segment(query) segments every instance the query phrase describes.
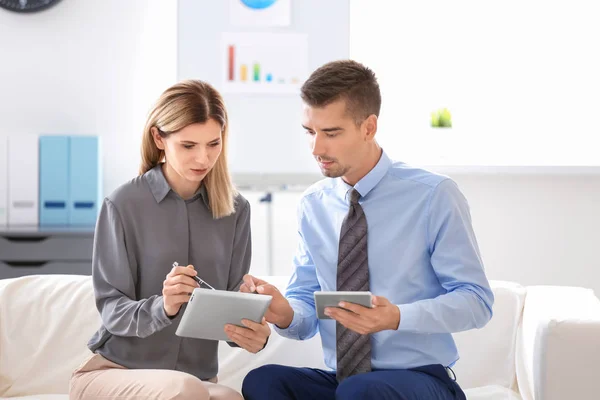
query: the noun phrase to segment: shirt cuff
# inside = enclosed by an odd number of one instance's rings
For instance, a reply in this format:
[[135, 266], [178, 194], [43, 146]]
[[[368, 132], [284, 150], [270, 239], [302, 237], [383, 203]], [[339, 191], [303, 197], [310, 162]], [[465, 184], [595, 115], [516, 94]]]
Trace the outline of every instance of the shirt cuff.
[[405, 332], [418, 332], [419, 324], [419, 316], [420, 314], [419, 310], [419, 306], [415, 304], [402, 304], [398, 305], [400, 312], [400, 321], [399, 326], [397, 330]]
[[288, 299], [289, 302], [294, 312], [292, 321], [288, 327], [284, 329], [280, 328], [276, 325], [273, 325], [276, 332], [277, 332], [282, 336], [290, 338], [299, 339], [299, 328], [301, 323], [302, 317], [300, 310], [301, 310], [301, 306], [295, 304], [296, 300], [292, 299]]
[[167, 326], [171, 325], [172, 321], [176, 318], [182, 313], [180, 308], [179, 312], [172, 317], [168, 316], [164, 308], [164, 300], [163, 296], [159, 296], [154, 302], [151, 308], [153, 316], [155, 317], [154, 320], [157, 321], [157, 328], [160, 329], [164, 328]]

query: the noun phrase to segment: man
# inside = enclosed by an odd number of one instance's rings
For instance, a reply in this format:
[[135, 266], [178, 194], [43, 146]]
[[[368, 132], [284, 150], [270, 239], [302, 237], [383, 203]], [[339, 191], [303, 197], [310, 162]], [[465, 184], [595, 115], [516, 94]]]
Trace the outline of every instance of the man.
[[[449, 369], [459, 358], [451, 333], [483, 327], [492, 317], [493, 296], [485, 274], [472, 226], [467, 202], [454, 182], [446, 177], [391, 161], [375, 140], [381, 103], [380, 91], [374, 72], [357, 62], [347, 60], [329, 63], [316, 70], [302, 87], [301, 94], [304, 104], [303, 124], [322, 173], [328, 178], [313, 185], [304, 194], [299, 206], [299, 247], [294, 261], [295, 269], [284, 298], [272, 285], [247, 274], [241, 289], [274, 296], [265, 318], [285, 337], [302, 340], [321, 334], [326, 364], [332, 371], [267, 365], [250, 372], [242, 385], [245, 399], [381, 399], [426, 400], [466, 399]], [[320, 291], [372, 291], [373, 308], [341, 303], [340, 308], [327, 308], [331, 320], [317, 320], [313, 292]]]

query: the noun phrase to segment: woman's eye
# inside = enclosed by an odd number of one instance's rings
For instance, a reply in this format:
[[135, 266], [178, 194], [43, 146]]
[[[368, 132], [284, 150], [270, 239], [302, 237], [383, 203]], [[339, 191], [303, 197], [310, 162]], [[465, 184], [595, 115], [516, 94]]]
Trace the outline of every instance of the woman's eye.
[[220, 143], [220, 142], [214, 142], [216, 143], [211, 143], [210, 146], [212, 147], [216, 147], [221, 144]]
[[182, 146], [185, 147], [183, 148], [190, 149], [194, 147], [194, 145], [187, 144]]

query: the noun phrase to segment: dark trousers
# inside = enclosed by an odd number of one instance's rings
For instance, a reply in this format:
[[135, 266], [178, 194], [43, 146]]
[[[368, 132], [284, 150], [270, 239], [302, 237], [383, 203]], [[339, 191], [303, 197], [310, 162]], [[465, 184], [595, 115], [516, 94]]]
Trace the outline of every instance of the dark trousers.
[[245, 400], [281, 400], [288, 399], [303, 400], [316, 399], [320, 400], [335, 399], [339, 400], [352, 399], [358, 400], [365, 399], [390, 400], [466, 400], [465, 395], [457, 383], [449, 377], [444, 367], [440, 365], [431, 365], [405, 370], [378, 370], [350, 377], [338, 384], [334, 372], [308, 368], [300, 368], [277, 365], [266, 365], [250, 372], [244, 380], [242, 391]]

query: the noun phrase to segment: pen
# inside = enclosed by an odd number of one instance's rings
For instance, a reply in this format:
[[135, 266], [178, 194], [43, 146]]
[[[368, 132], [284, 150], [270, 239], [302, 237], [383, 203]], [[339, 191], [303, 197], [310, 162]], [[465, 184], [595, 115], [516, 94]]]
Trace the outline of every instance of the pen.
[[[209, 288], [213, 290], [217, 290], [216, 289], [200, 278], [196, 275], [191, 277], [200, 285], [204, 284], [205, 285]], [[173, 267], [175, 267], [179, 266], [178, 262], [176, 260], [173, 264]]]

